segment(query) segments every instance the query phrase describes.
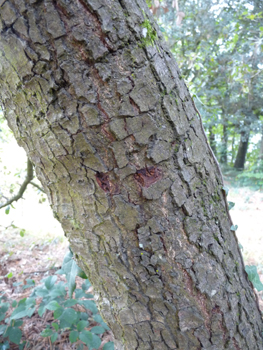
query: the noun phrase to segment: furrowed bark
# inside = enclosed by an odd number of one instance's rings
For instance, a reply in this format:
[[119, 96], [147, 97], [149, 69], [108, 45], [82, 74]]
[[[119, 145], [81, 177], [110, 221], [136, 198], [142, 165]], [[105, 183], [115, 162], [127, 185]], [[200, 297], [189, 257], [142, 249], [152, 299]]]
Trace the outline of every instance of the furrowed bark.
[[34, 1], [14, 0], [6, 1], [0, 0], [0, 65], [1, 99], [6, 118], [19, 144], [25, 148], [48, 197], [55, 216], [61, 222], [78, 262], [88, 275], [96, 293], [96, 298], [103, 317], [114, 333], [116, 349], [134, 350], [165, 349], [196, 350], [221, 350], [262, 349], [262, 321], [253, 290], [245, 272], [235, 233], [230, 231], [230, 222], [225, 204], [220, 175], [210, 152], [190, 96], [171, 54], [167, 49], [144, 1], [140, 0], [38, 0]]

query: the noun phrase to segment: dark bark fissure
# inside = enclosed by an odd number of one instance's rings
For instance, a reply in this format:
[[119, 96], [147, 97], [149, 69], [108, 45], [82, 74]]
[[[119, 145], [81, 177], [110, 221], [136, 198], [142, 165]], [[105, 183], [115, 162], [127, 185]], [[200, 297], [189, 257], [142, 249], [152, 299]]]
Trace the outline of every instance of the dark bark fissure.
[[[43, 0], [30, 4], [21, 0], [10, 0], [1, 5], [0, 64], [1, 99], [7, 120], [20, 145], [24, 147], [48, 196], [55, 216], [59, 219], [79, 263], [88, 275], [93, 284], [100, 311], [116, 337], [116, 349], [155, 349], [206, 350], [235, 349], [263, 349], [261, 336], [262, 322], [254, 294], [245, 272], [235, 233], [230, 231], [231, 222], [226, 208], [220, 172], [211, 153], [187, 88], [181, 78], [174, 60], [165, 45], [144, 1], [138, 0], [108, 1], [104, 0], [58, 1]], [[157, 33], [154, 44], [141, 33], [146, 19]]]

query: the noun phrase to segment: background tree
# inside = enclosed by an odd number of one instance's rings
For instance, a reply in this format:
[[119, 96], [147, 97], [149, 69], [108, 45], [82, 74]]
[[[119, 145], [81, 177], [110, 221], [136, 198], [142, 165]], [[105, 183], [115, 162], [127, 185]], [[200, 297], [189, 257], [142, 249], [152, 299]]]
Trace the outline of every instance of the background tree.
[[[193, 94], [198, 96], [197, 104], [203, 115], [206, 129], [210, 136], [212, 131], [219, 136], [221, 133], [221, 140], [217, 138], [217, 144], [219, 159], [223, 165], [230, 161], [229, 152], [230, 142], [234, 140], [233, 146], [238, 147], [238, 152], [231, 150], [238, 156], [233, 165], [238, 169], [244, 168], [249, 141], [249, 137], [259, 133], [261, 122], [258, 117], [262, 114], [261, 98], [262, 94], [262, 42], [263, 30], [262, 13], [257, 2], [253, 1], [199, 1], [187, 0], [178, 2], [180, 9], [185, 15], [180, 27], [176, 24], [177, 12], [174, 7], [175, 1], [166, 1], [153, 8], [154, 12], [158, 17], [159, 22], [168, 40], [171, 49]], [[211, 142], [215, 151], [215, 143]]]
[[172, 56], [164, 43], [144, 1], [126, 0], [119, 1], [89, 0], [79, 2], [59, 0], [55, 3], [47, 0], [38, 2], [8, 1], [1, 3], [0, 63], [1, 99], [6, 117], [20, 145], [24, 147], [49, 198], [54, 214], [61, 222], [78, 262], [88, 275], [96, 291], [96, 298], [102, 314], [115, 335], [117, 349], [253, 349], [262, 349], [262, 321], [253, 290], [244, 270], [243, 262], [227, 207], [220, 169], [206, 140], [201, 121]]

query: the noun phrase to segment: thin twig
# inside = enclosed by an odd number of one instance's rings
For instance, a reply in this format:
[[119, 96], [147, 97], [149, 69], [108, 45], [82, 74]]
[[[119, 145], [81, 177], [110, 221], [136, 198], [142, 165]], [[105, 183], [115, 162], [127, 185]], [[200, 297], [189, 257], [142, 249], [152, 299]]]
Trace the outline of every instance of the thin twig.
[[45, 193], [44, 189], [34, 182], [32, 181], [30, 181], [30, 184], [38, 189], [42, 192]]
[[46, 270], [42, 270], [27, 272], [23, 272], [23, 274], [28, 275], [38, 273], [45, 273], [51, 270], [57, 270], [61, 269], [61, 265], [60, 267], [52, 267]]
[[19, 200], [23, 195], [28, 185], [34, 177], [34, 174], [33, 165], [29, 159], [27, 159], [27, 175], [19, 190], [17, 194], [5, 203], [1, 205], [0, 204], [0, 209], [5, 207], [11, 204], [15, 201]]

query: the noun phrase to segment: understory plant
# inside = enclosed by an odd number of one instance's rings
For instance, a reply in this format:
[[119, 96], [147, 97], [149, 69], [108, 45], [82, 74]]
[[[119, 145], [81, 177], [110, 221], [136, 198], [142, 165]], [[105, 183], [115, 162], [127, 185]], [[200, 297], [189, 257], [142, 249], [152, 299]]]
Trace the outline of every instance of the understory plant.
[[[9, 301], [4, 294], [0, 295], [0, 350], [5, 350], [10, 348], [11, 343], [16, 343], [19, 349], [31, 348], [30, 342], [22, 339], [23, 334], [21, 328], [24, 318], [31, 317], [36, 311], [43, 318], [47, 310], [52, 310], [54, 322], [47, 324], [41, 335], [50, 338], [51, 343], [55, 343], [58, 338], [65, 332], [69, 333], [69, 339], [72, 344], [78, 342], [78, 350], [82, 350], [85, 344], [90, 350], [99, 348], [101, 344], [101, 340], [100, 335], [109, 330], [109, 328], [100, 316], [92, 295], [88, 291], [91, 285], [85, 274], [77, 265], [70, 250], [64, 258], [62, 267], [56, 274], [66, 275], [67, 282], [57, 281], [57, 275], [51, 275], [41, 280], [42, 284], [36, 287], [33, 279], [27, 279], [27, 284], [21, 287], [24, 289], [34, 287], [30, 296], [19, 301]], [[114, 350], [114, 346], [113, 342], [108, 342], [103, 346], [103, 350]], [[81, 288], [76, 288], [76, 275], [84, 279]], [[41, 298], [41, 304], [37, 307], [36, 300]], [[82, 311], [78, 311], [77, 305], [81, 306]], [[96, 324], [93, 328], [90, 324]], [[17, 286], [22, 283], [16, 283]]]

